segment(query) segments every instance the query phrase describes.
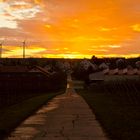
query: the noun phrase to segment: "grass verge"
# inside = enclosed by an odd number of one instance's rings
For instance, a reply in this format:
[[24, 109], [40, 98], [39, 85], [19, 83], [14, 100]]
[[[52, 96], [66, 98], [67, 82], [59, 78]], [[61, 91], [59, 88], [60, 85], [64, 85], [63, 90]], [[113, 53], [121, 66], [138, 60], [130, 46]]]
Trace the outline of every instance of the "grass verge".
[[99, 121], [108, 135], [109, 135], [110, 139], [115, 140], [140, 140], [140, 107], [136, 105], [123, 104], [123, 105], [118, 102], [115, 97], [106, 93], [98, 93], [88, 90], [77, 90], [77, 91], [87, 102], [92, 109], [96, 116], [96, 117]]
[[30, 99], [26, 100], [22, 102], [6, 108], [0, 110], [0, 139], [2, 139], [7, 135], [17, 126], [25, 119], [32, 114], [43, 105], [48, 101], [57, 95], [64, 93], [62, 90], [61, 92], [53, 93], [49, 93], [37, 96]]

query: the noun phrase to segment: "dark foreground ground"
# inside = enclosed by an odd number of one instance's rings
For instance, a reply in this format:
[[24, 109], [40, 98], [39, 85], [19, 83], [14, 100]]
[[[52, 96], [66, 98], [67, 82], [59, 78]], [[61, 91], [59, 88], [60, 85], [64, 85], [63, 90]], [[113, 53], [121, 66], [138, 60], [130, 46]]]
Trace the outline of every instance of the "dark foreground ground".
[[[108, 134], [112, 140], [140, 140], [140, 107], [139, 103], [135, 102], [134, 100], [130, 100], [132, 98], [130, 97], [122, 97], [118, 95], [123, 95], [124, 93], [119, 92], [119, 94], [116, 94], [115, 88], [114, 91], [114, 95], [113, 93], [113, 89], [111, 94], [109, 91], [104, 91], [102, 86], [98, 86], [99, 89], [95, 89], [92, 87], [87, 89], [83, 89], [77, 90], [78, 93], [84, 97], [84, 98], [92, 109], [94, 113], [95, 113], [97, 118], [100, 122], [105, 130]], [[126, 94], [123, 96], [134, 94], [136, 93], [132, 93], [130, 94]]]
[[23, 101], [14, 105], [4, 108], [0, 110], [0, 140], [1, 140], [7, 135], [17, 126], [24, 120], [29, 116], [32, 114], [39, 108], [51, 99], [57, 95], [64, 93], [64, 89], [63, 91], [51, 93], [51, 92], [46, 94], [42, 94], [31, 98]]

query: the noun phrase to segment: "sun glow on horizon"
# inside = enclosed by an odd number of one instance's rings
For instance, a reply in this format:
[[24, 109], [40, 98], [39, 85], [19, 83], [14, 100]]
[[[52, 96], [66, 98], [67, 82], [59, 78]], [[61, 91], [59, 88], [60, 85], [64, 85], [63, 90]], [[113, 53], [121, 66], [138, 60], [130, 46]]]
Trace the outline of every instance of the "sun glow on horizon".
[[[94, 54], [82, 54], [77, 52], [73, 52], [71, 53], [67, 51], [67, 53], [64, 53], [60, 52], [55, 54], [51, 53], [50, 54], [50, 50], [48, 50], [39, 46], [28, 46], [25, 51], [26, 53], [26, 58], [57, 58], [74, 59], [85, 59], [83, 58], [91, 59], [93, 55]], [[13, 51], [12, 48], [13, 50], [13, 46], [4, 46], [4, 48], [9, 48], [7, 49], [3, 49], [2, 57], [5, 58], [22, 58], [23, 56], [23, 48], [18, 46], [15, 46]], [[131, 54], [125, 55], [127, 54], [118, 55], [114, 54], [102, 55], [94, 53], [95, 56], [99, 58], [110, 57], [110, 58], [115, 57], [126, 57], [124, 58], [140, 57], [140, 54]], [[59, 49], [53, 49], [54, 52], [54, 50], [57, 51], [62, 51]], [[64, 48], [64, 50], [66, 50], [69, 48]], [[40, 55], [41, 54], [43, 55]]]

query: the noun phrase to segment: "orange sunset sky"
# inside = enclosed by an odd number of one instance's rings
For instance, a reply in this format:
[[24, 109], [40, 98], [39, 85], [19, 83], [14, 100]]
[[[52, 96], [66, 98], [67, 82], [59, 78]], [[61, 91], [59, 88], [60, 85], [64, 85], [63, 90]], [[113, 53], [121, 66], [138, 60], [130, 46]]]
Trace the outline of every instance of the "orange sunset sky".
[[0, 43], [3, 42], [2, 57], [22, 57], [22, 42], [26, 39], [26, 57], [52, 57], [59, 58], [57, 57], [70, 58], [91, 58], [92, 55], [95, 55], [99, 57], [118, 56], [131, 57], [135, 57], [140, 56], [140, 0], [0, 0]]

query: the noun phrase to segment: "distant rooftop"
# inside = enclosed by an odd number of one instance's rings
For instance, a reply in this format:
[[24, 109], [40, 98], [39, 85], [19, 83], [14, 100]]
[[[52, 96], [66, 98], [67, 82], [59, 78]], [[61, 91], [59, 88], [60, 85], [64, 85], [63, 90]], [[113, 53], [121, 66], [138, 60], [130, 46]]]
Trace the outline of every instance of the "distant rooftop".
[[1, 66], [0, 68], [0, 72], [2, 73], [15, 72], [19, 72], [17, 73], [22, 72], [28, 72], [29, 70], [30, 69], [26, 66]]
[[120, 70], [117, 68], [115, 69], [107, 69], [103, 70], [103, 73], [106, 75], [140, 75], [140, 70], [136, 68], [130, 69], [125, 68], [125, 69]]

